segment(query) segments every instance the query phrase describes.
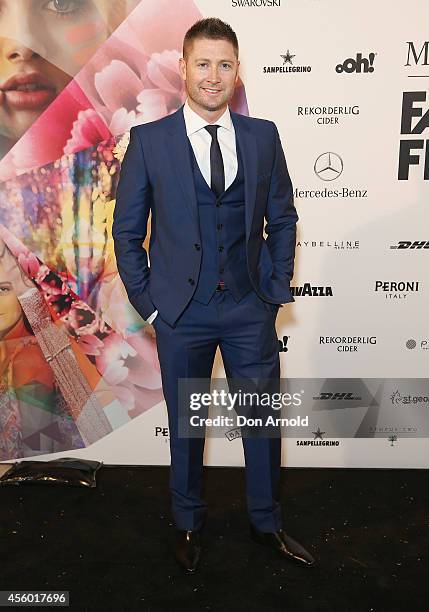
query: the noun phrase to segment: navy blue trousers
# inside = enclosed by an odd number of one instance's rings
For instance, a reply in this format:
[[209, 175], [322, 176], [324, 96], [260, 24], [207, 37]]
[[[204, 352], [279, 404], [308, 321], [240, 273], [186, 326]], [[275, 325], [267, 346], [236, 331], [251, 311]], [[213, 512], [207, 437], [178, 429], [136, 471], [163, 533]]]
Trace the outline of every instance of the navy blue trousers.
[[[170, 487], [173, 516], [177, 527], [184, 530], [196, 530], [201, 528], [206, 518], [207, 506], [202, 498], [204, 438], [184, 438], [178, 436], [178, 403], [179, 399], [178, 378], [211, 378], [216, 349], [219, 345], [227, 378], [280, 379], [280, 369], [278, 343], [275, 322], [279, 307], [264, 301], [252, 289], [237, 304], [229, 290], [216, 291], [207, 306], [192, 299], [173, 328], [158, 314], [153, 323], [155, 330], [163, 387], [168, 413], [171, 463], [170, 472]], [[242, 437], [245, 465], [247, 506], [250, 520], [259, 531], [272, 532], [281, 528], [281, 507], [279, 501], [279, 486], [281, 459], [281, 438], [262, 438]]]

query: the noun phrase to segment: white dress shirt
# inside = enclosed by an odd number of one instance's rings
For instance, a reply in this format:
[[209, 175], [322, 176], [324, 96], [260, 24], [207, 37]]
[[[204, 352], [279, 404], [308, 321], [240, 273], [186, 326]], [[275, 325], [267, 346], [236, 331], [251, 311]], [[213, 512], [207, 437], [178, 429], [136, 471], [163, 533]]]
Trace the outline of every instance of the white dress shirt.
[[[209, 187], [211, 186], [211, 177], [210, 150], [212, 139], [205, 126], [210, 124], [193, 110], [189, 105], [187, 99], [183, 108], [184, 117], [186, 128], [186, 132], [192, 146], [198, 165], [203, 176]], [[228, 105], [226, 109], [221, 117], [213, 123], [221, 127], [217, 130], [218, 140], [222, 155], [224, 167], [225, 183], [225, 190], [231, 185], [235, 178], [238, 168], [238, 163], [236, 151], [236, 142], [234, 126], [230, 114]], [[152, 323], [159, 311], [155, 310], [147, 319], [147, 323]]]

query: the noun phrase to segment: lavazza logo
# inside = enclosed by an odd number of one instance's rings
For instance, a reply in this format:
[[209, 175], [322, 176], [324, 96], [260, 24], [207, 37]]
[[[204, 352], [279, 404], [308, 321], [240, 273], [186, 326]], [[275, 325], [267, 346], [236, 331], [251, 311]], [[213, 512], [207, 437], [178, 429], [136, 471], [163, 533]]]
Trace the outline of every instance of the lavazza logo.
[[360, 244], [358, 240], [312, 240], [314, 241], [306, 240], [298, 240], [296, 243], [296, 247], [299, 248], [311, 250], [316, 249], [328, 249], [340, 251], [359, 250]]
[[405, 299], [410, 294], [417, 293], [420, 289], [420, 281], [387, 281], [375, 280], [374, 292], [384, 295], [385, 299], [390, 300], [396, 300]]
[[[318, 179], [323, 182], [331, 182], [336, 180], [343, 174], [344, 165], [342, 157], [336, 152], [329, 151], [321, 154], [315, 159], [313, 170]], [[343, 186], [338, 188], [302, 189], [297, 186], [294, 190], [294, 195], [295, 199], [301, 198], [307, 198], [311, 199], [316, 198], [368, 198], [368, 193], [367, 189], [353, 188]]]
[[311, 66], [307, 65], [295, 65], [294, 60], [296, 55], [287, 50], [285, 54], [279, 54], [283, 61], [279, 65], [263, 66], [263, 73], [281, 74], [300, 73], [306, 72], [311, 72]]
[[377, 336], [319, 336], [319, 344], [329, 346], [331, 348], [335, 347], [338, 352], [356, 352], [362, 348], [368, 348], [377, 344]]
[[325, 106], [297, 106], [297, 113], [298, 117], [305, 117], [313, 120], [318, 125], [337, 125], [346, 117], [355, 117], [360, 114], [360, 109], [358, 105], [350, 106], [334, 106], [329, 105]]
[[333, 291], [331, 286], [314, 286], [309, 283], [305, 283], [300, 286], [290, 286], [291, 294], [295, 297], [302, 297], [306, 296], [317, 297], [333, 297]]

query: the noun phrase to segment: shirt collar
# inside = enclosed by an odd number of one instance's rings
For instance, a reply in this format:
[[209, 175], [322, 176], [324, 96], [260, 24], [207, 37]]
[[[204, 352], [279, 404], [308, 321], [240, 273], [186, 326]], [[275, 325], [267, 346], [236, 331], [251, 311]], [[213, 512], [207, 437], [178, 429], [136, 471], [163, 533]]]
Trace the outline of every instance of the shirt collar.
[[[210, 124], [199, 115], [189, 106], [187, 98], [183, 108], [183, 111], [186, 127], [187, 136], [198, 131], [208, 125]], [[233, 130], [231, 115], [230, 116], [229, 106], [227, 106], [226, 110], [220, 118], [215, 121], [216, 125], [219, 125], [229, 130]]]

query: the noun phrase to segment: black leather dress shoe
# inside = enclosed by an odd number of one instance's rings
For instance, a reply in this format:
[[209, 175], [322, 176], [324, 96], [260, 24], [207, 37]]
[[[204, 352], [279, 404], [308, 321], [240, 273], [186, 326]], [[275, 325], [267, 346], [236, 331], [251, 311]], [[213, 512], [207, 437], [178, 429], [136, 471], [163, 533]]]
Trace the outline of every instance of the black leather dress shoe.
[[202, 546], [201, 545], [201, 536], [200, 531], [196, 531], [188, 530], [189, 531], [178, 530], [177, 535], [177, 540], [175, 552], [175, 556], [180, 565], [185, 569], [188, 574], [192, 574], [195, 573], [197, 567], [200, 559]]
[[251, 524], [250, 529], [252, 539], [257, 542], [271, 547], [278, 551], [283, 557], [297, 562], [301, 565], [308, 567], [312, 567], [316, 565], [316, 561], [308, 551], [281, 529], [275, 532], [262, 532], [257, 529]]

